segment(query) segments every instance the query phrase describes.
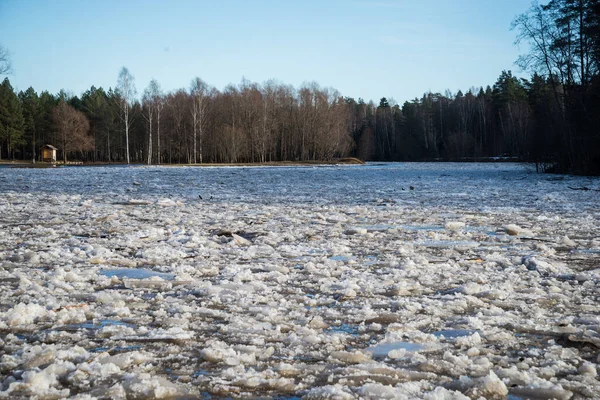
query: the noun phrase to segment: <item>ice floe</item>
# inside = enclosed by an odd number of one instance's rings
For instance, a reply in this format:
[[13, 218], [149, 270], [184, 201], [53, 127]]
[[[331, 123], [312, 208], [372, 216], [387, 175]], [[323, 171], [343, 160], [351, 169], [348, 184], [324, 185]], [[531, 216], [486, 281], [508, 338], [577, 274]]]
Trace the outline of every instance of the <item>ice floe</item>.
[[236, 398], [377, 399], [598, 398], [600, 353], [600, 204], [594, 191], [571, 191], [568, 186], [600, 187], [599, 179], [575, 177], [553, 180], [518, 164], [414, 164], [377, 164], [357, 167], [115, 168], [0, 169], [0, 398], [113, 398], [118, 399], [231, 397]]

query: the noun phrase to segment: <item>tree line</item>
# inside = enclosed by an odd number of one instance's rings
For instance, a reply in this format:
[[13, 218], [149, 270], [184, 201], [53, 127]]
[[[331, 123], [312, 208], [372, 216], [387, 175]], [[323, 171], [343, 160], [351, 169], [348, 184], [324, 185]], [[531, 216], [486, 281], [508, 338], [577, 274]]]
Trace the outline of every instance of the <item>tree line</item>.
[[[530, 50], [519, 58], [518, 65], [533, 72], [529, 79], [516, 78], [510, 71], [503, 71], [493, 85], [456, 92], [429, 93], [400, 105], [384, 97], [377, 103], [342, 96], [337, 90], [309, 83], [297, 88], [274, 81], [260, 84], [244, 80], [218, 91], [199, 78], [192, 79], [189, 87], [165, 93], [154, 78], [138, 96], [134, 76], [124, 67], [119, 74], [114, 88], [92, 87], [77, 97], [62, 91], [55, 95], [45, 91], [38, 94], [32, 87], [16, 94], [7, 78], [0, 84], [0, 158], [37, 160], [42, 144], [52, 144], [59, 148], [62, 160], [77, 159], [90, 162], [181, 163], [221, 163], [323, 160], [352, 156], [367, 160], [395, 161], [488, 159], [498, 157], [536, 162], [541, 168], [574, 173], [600, 174], [600, 0], [553, 0], [544, 5], [535, 3], [523, 14], [516, 17], [513, 23], [518, 43], [527, 44]], [[8, 54], [0, 46], [0, 56]]]
[[239, 85], [230, 85], [220, 92], [198, 78], [193, 78], [190, 88], [164, 93], [156, 80], [151, 81], [139, 100], [135, 96], [134, 79], [127, 69], [123, 67], [115, 90], [92, 87], [80, 96], [71, 96], [62, 91], [55, 95], [45, 91], [38, 95], [33, 88], [15, 94], [8, 79], [3, 80], [0, 90], [0, 103], [2, 107], [0, 141], [0, 156], [4, 158], [32, 160], [39, 157], [39, 147], [47, 143], [55, 145], [64, 160], [73, 158], [93, 162], [128, 162], [155, 164], [170, 163], [217, 163], [262, 162], [289, 160], [328, 160], [352, 154], [353, 144], [350, 128], [350, 112], [345, 99], [335, 90], [310, 83], [298, 89], [271, 81], [261, 85], [244, 80]]

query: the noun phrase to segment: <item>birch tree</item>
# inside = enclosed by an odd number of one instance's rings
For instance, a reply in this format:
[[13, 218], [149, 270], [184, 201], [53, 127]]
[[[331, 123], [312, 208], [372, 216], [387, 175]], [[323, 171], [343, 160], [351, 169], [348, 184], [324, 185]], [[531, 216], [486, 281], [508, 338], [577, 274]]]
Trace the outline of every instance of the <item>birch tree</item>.
[[197, 150], [198, 152], [200, 164], [203, 162], [203, 139], [204, 129], [206, 122], [206, 113], [208, 102], [206, 98], [209, 90], [208, 86], [204, 81], [197, 77], [192, 80], [190, 90], [193, 99], [192, 108], [193, 130], [193, 164], [197, 163]]
[[159, 120], [158, 126], [158, 130], [160, 133], [160, 112], [162, 109], [161, 98], [161, 90], [158, 82], [153, 78], [144, 92], [142, 100], [142, 108], [144, 112], [144, 117], [148, 123], [148, 150], [147, 163], [149, 166], [152, 162], [153, 148], [153, 142], [152, 133], [154, 117], [156, 116]]
[[161, 150], [161, 117], [164, 104], [164, 98], [161, 87], [157, 81], [153, 79], [150, 84], [151, 88], [152, 102], [155, 112], [157, 120], [157, 163], [160, 164], [162, 155]]
[[147, 164], [150, 165], [152, 161], [152, 133], [154, 114], [154, 108], [152, 102], [152, 96], [150, 92], [150, 87], [145, 89], [142, 99], [142, 104], [143, 116], [148, 123], [148, 145]]
[[118, 77], [117, 90], [120, 100], [120, 106], [125, 127], [126, 145], [126, 156], [127, 164], [130, 164], [129, 133], [129, 129], [133, 119], [133, 113], [131, 113], [131, 107], [135, 97], [136, 93], [134, 78], [126, 67], [122, 67]]

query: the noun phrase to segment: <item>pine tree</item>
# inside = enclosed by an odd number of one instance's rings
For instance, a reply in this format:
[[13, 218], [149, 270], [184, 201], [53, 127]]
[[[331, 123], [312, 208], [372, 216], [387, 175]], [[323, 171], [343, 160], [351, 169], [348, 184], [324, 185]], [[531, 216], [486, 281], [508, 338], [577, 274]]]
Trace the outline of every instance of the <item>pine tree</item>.
[[22, 111], [24, 122], [24, 127], [25, 137], [31, 146], [31, 159], [34, 164], [36, 159], [37, 138], [38, 125], [40, 121], [40, 116], [41, 110], [39, 97], [33, 88], [31, 87], [24, 92], [19, 92], [19, 98], [21, 102]]
[[15, 158], [17, 147], [25, 143], [24, 138], [24, 123], [19, 100], [12, 87], [8, 78], [5, 78], [0, 87], [0, 158], [6, 148], [5, 154], [10, 158]]

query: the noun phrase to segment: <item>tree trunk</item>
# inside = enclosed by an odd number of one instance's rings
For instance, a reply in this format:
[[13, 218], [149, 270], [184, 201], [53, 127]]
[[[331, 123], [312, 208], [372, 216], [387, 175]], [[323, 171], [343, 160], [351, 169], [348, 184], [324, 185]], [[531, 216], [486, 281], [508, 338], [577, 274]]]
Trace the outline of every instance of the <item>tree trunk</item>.
[[157, 111], [157, 148], [158, 152], [157, 159], [157, 164], [161, 165], [161, 149], [160, 130], [160, 118], [161, 112], [159, 108]]
[[125, 108], [125, 123], [126, 143], [126, 154], [127, 164], [130, 164], [129, 140], [129, 113], [128, 104]]
[[192, 115], [193, 117], [193, 163], [196, 164], [197, 162], [197, 112], [195, 109]]
[[203, 163], [203, 142], [202, 144], [203, 136], [203, 127], [204, 119], [203, 117], [204, 111], [201, 111], [199, 115], [199, 135], [198, 139], [199, 147], [199, 159], [200, 163]]
[[35, 131], [35, 127], [32, 133], [32, 164], [35, 164], [36, 162], [36, 148]]
[[152, 112], [150, 112], [149, 119], [149, 134], [148, 149], [148, 153], [147, 164], [150, 165], [151, 165], [152, 153], [152, 120], [153, 120], [152, 116]]

